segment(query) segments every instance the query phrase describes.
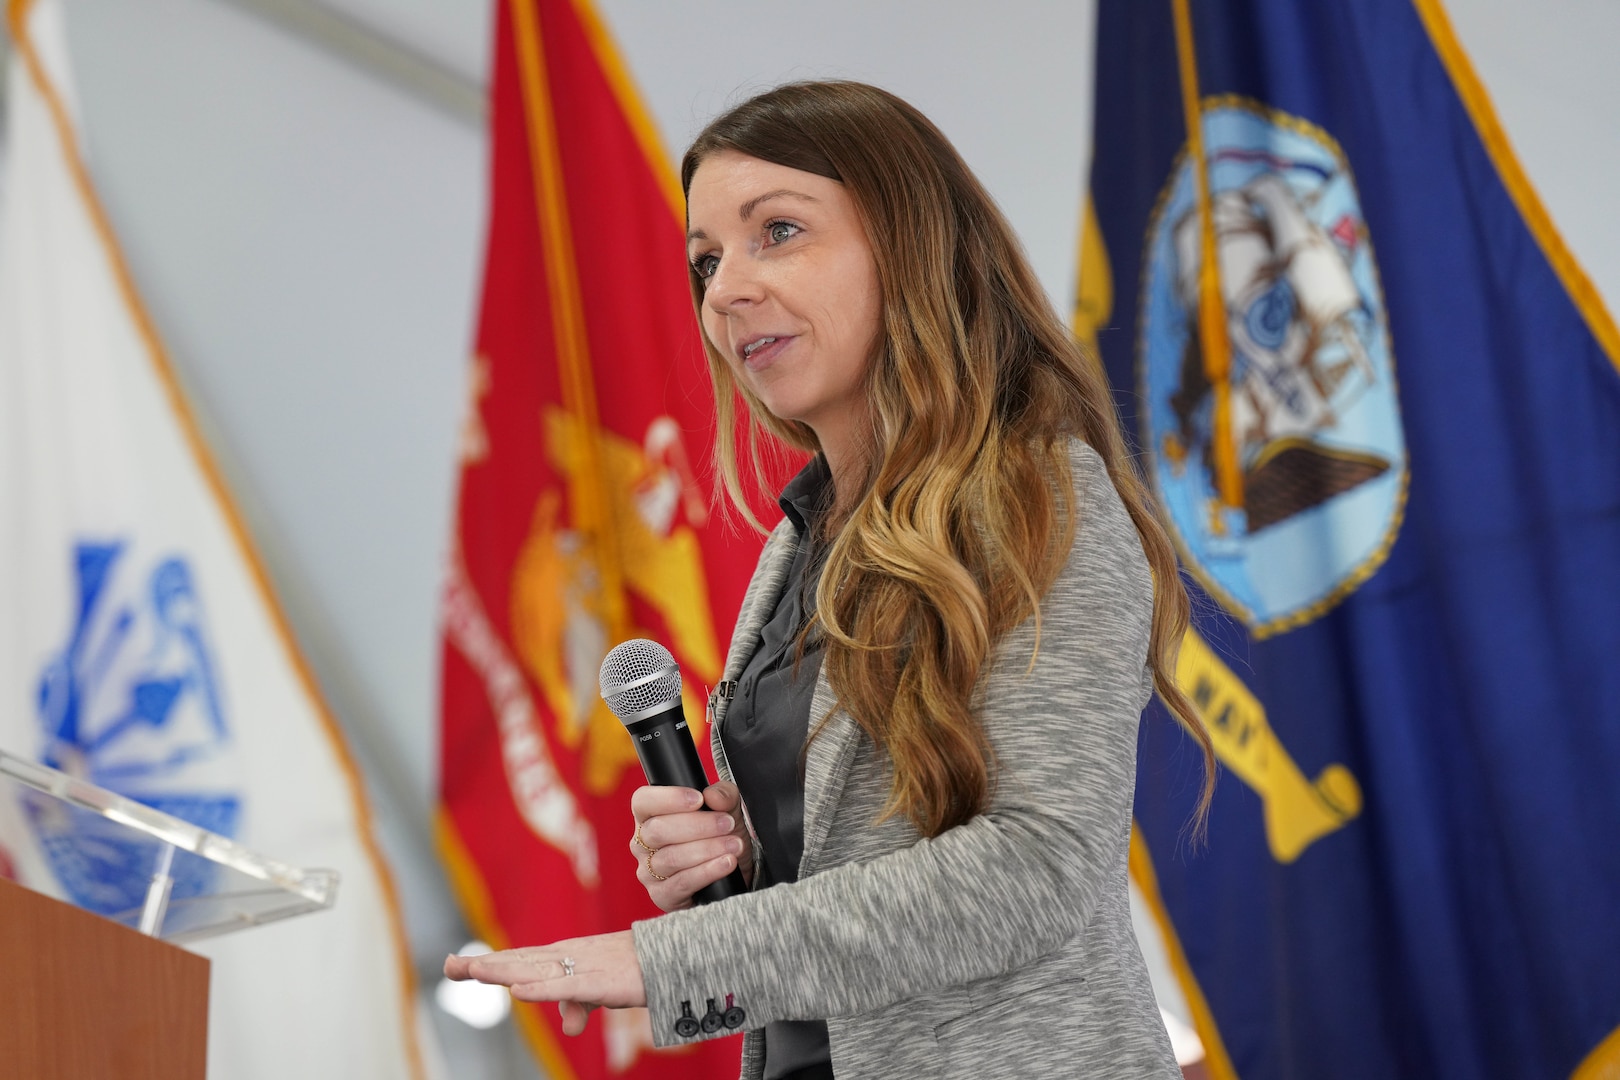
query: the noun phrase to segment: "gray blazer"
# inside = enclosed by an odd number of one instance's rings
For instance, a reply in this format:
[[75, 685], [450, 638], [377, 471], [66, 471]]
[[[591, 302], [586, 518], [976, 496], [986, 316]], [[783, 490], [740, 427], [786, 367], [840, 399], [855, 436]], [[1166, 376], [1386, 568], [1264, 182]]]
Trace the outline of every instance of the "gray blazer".
[[[632, 927], [656, 1043], [661, 1046], [730, 1034], [726, 1028], [684, 1040], [674, 1030], [685, 1003], [697, 1019], [731, 1004], [745, 1011], [742, 1077], [759, 1080], [764, 1062], [762, 1026], [772, 1020], [827, 1019], [834, 1072], [840, 1080], [940, 1077], [1179, 1077], [1132, 928], [1128, 904], [1127, 861], [1139, 716], [1152, 691], [1147, 657], [1152, 580], [1134, 528], [1096, 452], [1077, 441], [1071, 452], [1080, 516], [1073, 552], [1043, 603], [1040, 648], [1031, 670], [1035, 631], [1029, 621], [1006, 636], [980, 686], [982, 720], [997, 757], [997, 783], [988, 811], [936, 838], [924, 838], [902, 817], [875, 822], [889, 792], [890, 770], [856, 722], [840, 711], [810, 744], [806, 761], [803, 852], [799, 881], [637, 923]], [[786, 521], [768, 539], [741, 608], [724, 672], [736, 680], [773, 609], [792, 557], [796, 535]], [[727, 701], [715, 699], [711, 739], [720, 774], [731, 777], [717, 733]], [[834, 699], [823, 673], [815, 691], [811, 722], [827, 713]]]

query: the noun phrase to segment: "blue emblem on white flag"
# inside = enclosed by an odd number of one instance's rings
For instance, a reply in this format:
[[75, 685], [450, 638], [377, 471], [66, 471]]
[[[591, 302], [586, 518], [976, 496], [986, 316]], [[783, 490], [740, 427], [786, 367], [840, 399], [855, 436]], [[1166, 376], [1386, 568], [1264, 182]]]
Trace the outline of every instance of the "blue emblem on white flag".
[[[241, 813], [241, 797], [208, 782], [206, 762], [218, 758], [230, 741], [222, 692], [194, 576], [185, 559], [169, 555], [144, 568], [133, 564], [126, 542], [86, 543], [75, 546], [76, 609], [68, 641], [42, 671], [37, 702], [45, 763], [219, 834], [234, 837]], [[65, 810], [58, 803], [30, 800], [27, 811], [39, 842], [65, 890], [80, 906], [110, 915], [139, 907], [157, 854], [157, 844], [87, 812]], [[214, 871], [205, 860], [186, 858], [175, 861], [175, 899], [206, 893]]]

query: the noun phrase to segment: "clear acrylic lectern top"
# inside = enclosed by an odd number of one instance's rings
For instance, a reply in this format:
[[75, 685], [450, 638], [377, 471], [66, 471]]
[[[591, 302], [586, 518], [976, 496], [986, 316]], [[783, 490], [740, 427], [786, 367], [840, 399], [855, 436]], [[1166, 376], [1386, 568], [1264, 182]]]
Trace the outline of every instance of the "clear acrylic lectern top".
[[24, 811], [65, 899], [152, 936], [178, 944], [332, 907], [340, 877], [335, 870], [301, 869], [261, 856], [222, 836], [54, 769], [0, 751], [0, 798], [21, 798]]

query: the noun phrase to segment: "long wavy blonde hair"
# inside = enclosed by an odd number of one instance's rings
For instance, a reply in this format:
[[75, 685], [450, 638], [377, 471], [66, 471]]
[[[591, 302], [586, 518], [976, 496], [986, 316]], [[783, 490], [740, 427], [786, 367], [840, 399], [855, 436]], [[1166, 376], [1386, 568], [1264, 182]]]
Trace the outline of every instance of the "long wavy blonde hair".
[[[709, 124], [686, 152], [680, 173], [685, 191], [707, 156], [728, 150], [839, 181], [853, 198], [875, 258], [882, 295], [883, 333], [867, 374], [872, 426], [861, 484], [840, 483], [811, 626], [825, 648], [823, 664], [839, 703], [889, 757], [894, 775], [885, 815], [905, 814], [923, 835], [935, 836], [986, 809], [994, 784], [994, 754], [972, 706], [976, 684], [1002, 635], [1032, 617], [1039, 641], [1040, 604], [1072, 547], [1076, 525], [1066, 443], [1078, 436], [1099, 453], [1136, 527], [1154, 576], [1150, 656], [1157, 693], [1202, 744], [1207, 769], [1196, 818], [1201, 824], [1212, 794], [1214, 759], [1209, 733], [1174, 680], [1176, 653], [1188, 623], [1188, 602], [1171, 545], [1152, 511], [1150, 495], [1129, 462], [1107, 384], [1052, 309], [1009, 225], [944, 135], [916, 109], [886, 91], [853, 81], [784, 84], [740, 104]], [[704, 335], [718, 412], [717, 469], [732, 505], [757, 526], [739, 468], [737, 400], [747, 407], [742, 442], [757, 497], [766, 480], [761, 458], [773, 440], [810, 452], [820, 448], [809, 426], [776, 418], [732, 373], [723, 355]], [[704, 282], [692, 272], [692, 300], [701, 315]]]

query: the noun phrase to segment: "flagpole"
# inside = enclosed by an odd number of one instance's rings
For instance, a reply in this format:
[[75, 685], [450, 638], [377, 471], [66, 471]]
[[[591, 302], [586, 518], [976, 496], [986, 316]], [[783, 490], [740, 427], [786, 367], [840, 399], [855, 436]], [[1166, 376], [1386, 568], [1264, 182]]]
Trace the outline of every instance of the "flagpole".
[[629, 612], [623, 584], [623, 569], [598, 431], [600, 426], [583, 306], [577, 274], [567, 200], [552, 109], [540, 26], [533, 0], [511, 0], [528, 132], [530, 155], [555, 340], [558, 353], [564, 407], [578, 420], [578, 455], [591, 482], [572, 486], [574, 526], [590, 538], [600, 583], [599, 597], [610, 642], [622, 640], [629, 632]]
[[1172, 0], [1184, 115], [1186, 119], [1189, 165], [1195, 181], [1196, 201], [1201, 229], [1201, 258], [1199, 270], [1199, 305], [1197, 319], [1205, 374], [1213, 388], [1214, 412], [1211, 446], [1217, 493], [1222, 505], [1235, 508], [1243, 505], [1243, 483], [1231, 418], [1231, 352], [1219, 276], [1218, 251], [1207, 158], [1204, 145], [1196, 52], [1190, 12], [1190, 0]]

